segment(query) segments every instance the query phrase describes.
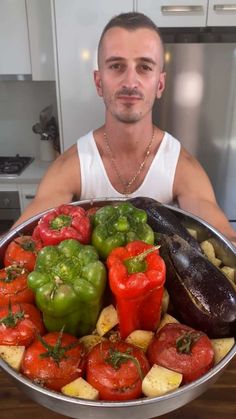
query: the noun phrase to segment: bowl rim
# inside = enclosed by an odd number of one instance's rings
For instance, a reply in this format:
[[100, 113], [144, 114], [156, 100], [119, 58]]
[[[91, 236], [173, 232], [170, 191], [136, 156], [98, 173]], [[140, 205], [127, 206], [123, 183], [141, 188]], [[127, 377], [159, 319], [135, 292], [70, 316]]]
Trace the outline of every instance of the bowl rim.
[[35, 383], [13, 369], [4, 361], [0, 358], [0, 367], [18, 382], [46, 396], [50, 396], [56, 400], [64, 401], [79, 405], [97, 407], [105, 407], [109, 408], [114, 407], [132, 407], [141, 405], [151, 404], [160, 401], [164, 401], [179, 396], [199, 387], [210, 379], [211, 379], [223, 371], [230, 361], [236, 354], [236, 342], [234, 345], [225, 357], [217, 364], [211, 368], [208, 372], [198, 379], [188, 384], [186, 384], [173, 391], [160, 396], [152, 397], [146, 397], [125, 401], [107, 401], [103, 400], [97, 401], [93, 401], [64, 395], [62, 393], [50, 390]]
[[[54, 399], [77, 405], [94, 407], [113, 408], [137, 407], [141, 405], [147, 405], [168, 400], [187, 393], [194, 389], [198, 388], [212, 379], [219, 374], [224, 372], [224, 370], [230, 361], [236, 354], [236, 341], [232, 348], [222, 360], [211, 368], [207, 373], [190, 383], [182, 386], [175, 390], [161, 396], [151, 397], [144, 397], [136, 399], [124, 401], [108, 401], [104, 400], [92, 401], [88, 399], [84, 399], [75, 397], [67, 396], [62, 393], [54, 391], [35, 383], [19, 372], [10, 367], [4, 360], [0, 358], [0, 367], [18, 382], [22, 384], [26, 387], [35, 390], [45, 396], [48, 396]], [[222, 239], [236, 256], [236, 248], [231, 241], [209, 223], [197, 216], [179, 208], [173, 205], [162, 204], [162, 205], [183, 215], [187, 216], [203, 225], [209, 229]], [[35, 215], [17, 226], [4, 235], [0, 240], [0, 247], [6, 243], [21, 230], [36, 221], [45, 214], [57, 207], [54, 207], [41, 212]], [[100, 203], [106, 204], [127, 201], [129, 197], [108, 197], [74, 201], [68, 204], [76, 205], [92, 205]]]

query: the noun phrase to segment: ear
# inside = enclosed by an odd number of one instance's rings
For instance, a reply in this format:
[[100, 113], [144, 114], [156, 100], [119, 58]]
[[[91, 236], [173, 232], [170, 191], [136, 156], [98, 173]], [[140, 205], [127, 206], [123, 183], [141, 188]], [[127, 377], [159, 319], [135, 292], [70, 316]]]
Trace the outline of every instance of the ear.
[[99, 70], [95, 70], [94, 73], [94, 80], [98, 95], [101, 97], [103, 96], [102, 85], [101, 77], [100, 72]]
[[160, 73], [159, 82], [158, 81], [158, 86], [156, 94], [156, 96], [159, 100], [162, 96], [163, 92], [165, 88], [166, 73], [165, 72], [161, 72], [163, 73]]

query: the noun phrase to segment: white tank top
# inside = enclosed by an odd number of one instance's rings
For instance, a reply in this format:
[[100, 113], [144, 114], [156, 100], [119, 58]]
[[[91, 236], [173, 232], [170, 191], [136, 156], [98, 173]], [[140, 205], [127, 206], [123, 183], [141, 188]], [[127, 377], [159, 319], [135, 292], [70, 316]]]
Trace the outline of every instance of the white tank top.
[[[157, 200], [162, 203], [167, 204], [173, 201], [173, 185], [176, 168], [180, 152], [180, 142], [168, 133], [166, 131], [160, 145], [160, 146], [142, 183], [136, 191], [129, 195], [131, 197], [143, 196], [150, 197]], [[108, 177], [96, 144], [92, 130], [89, 133], [77, 140], [77, 148], [80, 161], [81, 185], [81, 192], [80, 199], [105, 198], [111, 198], [124, 197], [124, 195], [118, 192], [112, 185]]]

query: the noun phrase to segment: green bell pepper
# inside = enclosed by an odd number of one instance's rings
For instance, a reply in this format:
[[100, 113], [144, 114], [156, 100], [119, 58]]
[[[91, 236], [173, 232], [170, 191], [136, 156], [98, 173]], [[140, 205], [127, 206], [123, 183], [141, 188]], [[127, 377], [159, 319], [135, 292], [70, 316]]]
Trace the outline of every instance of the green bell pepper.
[[152, 245], [154, 242], [154, 233], [151, 227], [147, 223], [147, 215], [144, 210], [138, 209], [128, 202], [124, 202], [114, 205], [108, 205], [98, 209], [93, 218], [92, 244], [98, 252], [101, 258], [105, 260], [109, 254], [114, 248], [125, 245], [129, 242], [136, 240], [141, 240], [148, 244]]
[[76, 336], [81, 336], [90, 333], [94, 330], [98, 316], [102, 306], [102, 299], [106, 284], [106, 269], [103, 263], [99, 259], [98, 254], [94, 247], [89, 245], [83, 245], [73, 239], [63, 240], [58, 246], [46, 246], [39, 251], [36, 261], [35, 270], [28, 275], [28, 285], [36, 295], [36, 304], [43, 314], [43, 320], [48, 331], [60, 331], [64, 326], [64, 331]]

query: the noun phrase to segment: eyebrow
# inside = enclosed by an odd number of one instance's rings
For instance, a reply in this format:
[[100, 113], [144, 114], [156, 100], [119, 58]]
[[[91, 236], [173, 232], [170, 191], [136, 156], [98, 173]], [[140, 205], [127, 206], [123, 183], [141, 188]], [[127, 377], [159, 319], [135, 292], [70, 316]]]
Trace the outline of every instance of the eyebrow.
[[123, 57], [119, 56], [112, 56], [108, 58], [105, 60], [105, 63], [108, 63], [116, 61], [124, 61], [125, 59]]
[[[123, 57], [119, 56], [112, 56], [108, 58], [105, 61], [106, 65], [108, 62], [108, 64], [112, 62], [119, 61], [123, 61], [127, 60]], [[158, 64], [152, 59], [148, 57], [138, 57], [137, 60], [138, 61], [146, 62], [151, 64], [155, 66], [156, 65]]]
[[152, 59], [148, 57], [140, 57], [139, 60], [142, 61], [149, 63], [155, 66], [156, 65], [157, 65], [156, 61], [155, 61]]

